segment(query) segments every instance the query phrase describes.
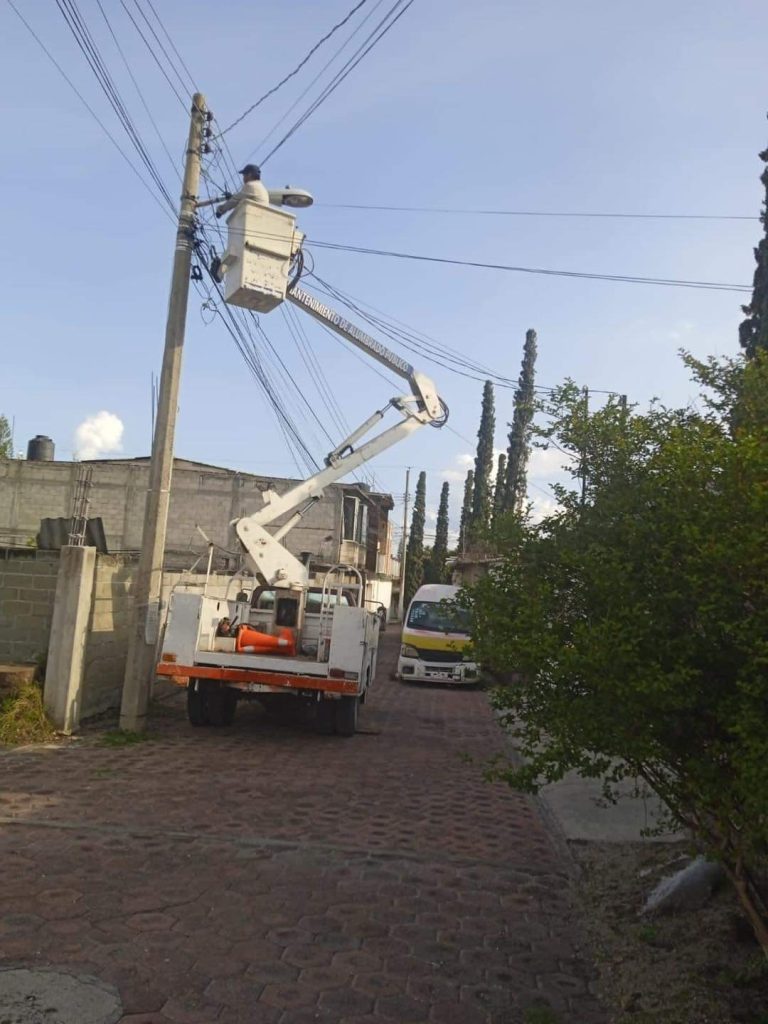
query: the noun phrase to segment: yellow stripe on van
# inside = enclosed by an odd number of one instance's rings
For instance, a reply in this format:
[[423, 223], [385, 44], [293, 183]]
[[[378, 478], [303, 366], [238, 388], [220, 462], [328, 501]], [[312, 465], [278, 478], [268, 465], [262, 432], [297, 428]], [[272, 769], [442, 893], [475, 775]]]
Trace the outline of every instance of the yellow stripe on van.
[[410, 632], [403, 630], [401, 642], [425, 650], [448, 651], [462, 651], [469, 643], [469, 637], [457, 635], [447, 635], [423, 631], [415, 632]]

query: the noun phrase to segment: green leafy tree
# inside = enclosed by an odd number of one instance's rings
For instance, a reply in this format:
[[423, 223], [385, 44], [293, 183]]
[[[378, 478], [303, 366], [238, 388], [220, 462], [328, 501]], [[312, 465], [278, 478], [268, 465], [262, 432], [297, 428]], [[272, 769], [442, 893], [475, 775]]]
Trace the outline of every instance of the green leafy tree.
[[407, 606], [423, 582], [424, 572], [424, 536], [426, 501], [426, 472], [421, 471], [418, 478], [408, 540], [405, 573], [405, 602]]
[[[768, 166], [765, 166], [760, 179], [765, 188], [765, 200], [761, 215], [761, 221], [765, 232], [754, 252], [756, 267], [754, 274], [751, 304], [741, 307], [747, 318], [741, 323], [739, 330], [740, 343], [749, 358], [753, 358], [758, 350], [768, 350]], [[761, 160], [768, 165], [768, 149], [759, 154]]]
[[537, 336], [535, 330], [529, 329], [526, 333], [522, 365], [514, 400], [513, 420], [508, 438], [506, 481], [503, 503], [504, 511], [520, 511], [525, 501], [527, 486], [527, 464], [529, 455], [532, 423], [535, 407], [535, 364], [537, 353]]
[[492, 483], [495, 424], [494, 391], [490, 381], [486, 381], [484, 385], [474, 472], [474, 480], [472, 500], [472, 507], [469, 536], [481, 536], [490, 524], [492, 508]]
[[497, 469], [493, 493], [493, 524], [497, 523], [504, 510], [504, 505], [506, 481], [506, 454], [502, 453], [498, 455]]
[[[494, 699], [504, 722], [517, 736], [526, 762], [500, 770], [513, 786], [531, 790], [574, 769], [583, 776], [601, 778], [608, 797], [622, 779], [633, 779], [655, 790], [669, 808], [667, 822], [689, 828], [704, 851], [721, 862], [768, 957], [768, 912], [760, 887], [768, 844], [768, 544], [768, 353], [746, 365], [687, 362], [699, 382], [718, 389], [701, 412], [653, 407], [641, 416], [613, 399], [587, 417], [579, 390], [571, 383], [558, 390], [548, 408], [554, 418], [549, 437], [574, 456], [572, 474], [578, 476], [580, 454], [588, 451], [589, 473], [585, 489], [555, 486], [560, 508], [537, 525], [522, 517], [506, 518], [500, 530], [499, 563], [494, 572], [465, 594], [474, 619], [473, 635], [478, 660], [498, 672], [516, 672], [516, 684], [498, 690]], [[733, 401], [739, 401], [739, 418], [731, 417]]]
[[9, 459], [13, 457], [12, 446], [12, 439], [10, 426], [8, 420], [4, 415], [0, 414], [0, 459]]
[[465, 479], [463, 499], [460, 521], [460, 525], [458, 541], [458, 552], [463, 554], [467, 547], [468, 538], [467, 536], [471, 520], [474, 484], [474, 470], [469, 470]]
[[429, 558], [426, 562], [424, 583], [446, 583], [446, 563], [448, 552], [449, 511], [449, 484], [446, 480], [442, 486], [437, 516], [435, 539]]

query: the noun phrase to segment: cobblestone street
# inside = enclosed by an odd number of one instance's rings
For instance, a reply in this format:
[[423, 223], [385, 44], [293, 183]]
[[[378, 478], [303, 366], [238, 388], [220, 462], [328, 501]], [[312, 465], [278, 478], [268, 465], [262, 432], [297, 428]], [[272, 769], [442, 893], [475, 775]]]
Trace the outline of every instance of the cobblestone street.
[[[3, 869], [0, 939], [1, 965], [50, 965], [97, 977], [118, 987], [124, 1009], [123, 1024], [311, 1024], [407, 1024], [526, 1024], [546, 1020], [562, 1024], [599, 1024], [604, 1018], [590, 989], [591, 969], [570, 904], [568, 863], [550, 837], [533, 801], [482, 779], [483, 760], [502, 748], [502, 737], [482, 692], [410, 687], [389, 680], [398, 638], [393, 630], [386, 635], [375, 686], [360, 716], [360, 734], [349, 740], [273, 723], [250, 705], [241, 705], [232, 729], [192, 729], [177, 699], [153, 719], [151, 740], [126, 747], [104, 747], [94, 731], [57, 748], [21, 750], [0, 755], [0, 847]], [[551, 1016], [531, 1012], [546, 1004]]]

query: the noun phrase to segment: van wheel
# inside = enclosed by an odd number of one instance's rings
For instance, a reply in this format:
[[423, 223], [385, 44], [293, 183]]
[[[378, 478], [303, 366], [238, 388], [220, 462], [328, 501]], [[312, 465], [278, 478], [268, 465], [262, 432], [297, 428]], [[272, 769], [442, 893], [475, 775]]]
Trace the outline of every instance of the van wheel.
[[234, 719], [237, 703], [237, 695], [231, 691], [219, 686], [211, 686], [206, 695], [207, 709], [209, 724], [215, 727], [223, 727], [230, 726]]
[[336, 702], [335, 717], [335, 725], [337, 734], [344, 737], [350, 737], [354, 735], [356, 730], [359, 699], [356, 697], [343, 697]]
[[206, 688], [203, 680], [190, 679], [187, 688], [187, 712], [189, 722], [196, 727], [211, 725], [208, 713], [208, 705]]

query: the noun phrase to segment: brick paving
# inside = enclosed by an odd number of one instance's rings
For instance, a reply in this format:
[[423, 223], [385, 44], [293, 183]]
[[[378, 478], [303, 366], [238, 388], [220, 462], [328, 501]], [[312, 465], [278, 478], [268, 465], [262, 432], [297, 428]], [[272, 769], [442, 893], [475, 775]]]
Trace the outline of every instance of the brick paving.
[[54, 965], [116, 984], [124, 1005], [123, 1024], [428, 1024], [528, 1024], [533, 1007], [549, 1006], [558, 1024], [600, 1024], [605, 1019], [592, 992], [592, 973], [571, 904], [568, 866], [529, 799], [482, 779], [482, 762], [503, 744], [483, 692], [409, 687], [389, 680], [398, 637], [386, 634], [376, 684], [360, 717], [360, 733], [349, 741], [271, 722], [254, 706], [240, 706], [234, 727], [224, 730], [192, 729], [178, 700], [153, 720], [151, 741], [122, 748], [104, 747], [93, 733], [57, 748], [20, 750], [0, 756], [0, 965]]

